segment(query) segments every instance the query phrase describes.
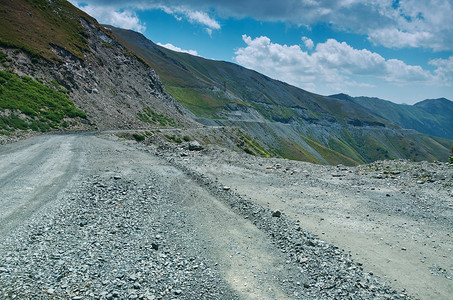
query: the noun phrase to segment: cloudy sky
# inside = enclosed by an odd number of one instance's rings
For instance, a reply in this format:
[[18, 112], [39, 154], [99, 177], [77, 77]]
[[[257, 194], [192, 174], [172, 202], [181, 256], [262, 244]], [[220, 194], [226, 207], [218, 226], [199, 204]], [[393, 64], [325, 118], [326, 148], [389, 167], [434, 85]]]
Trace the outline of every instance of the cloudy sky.
[[276, 1], [258, 0], [130, 0], [126, 1], [110, 0], [71, 0], [72, 3], [96, 18], [99, 22], [138, 31], [154, 42], [176, 51], [181, 51], [207, 58], [233, 62], [315, 93], [326, 95], [343, 92], [355, 96], [373, 96], [401, 103], [413, 104], [423, 99], [445, 97], [453, 101], [453, 0], [280, 0]]

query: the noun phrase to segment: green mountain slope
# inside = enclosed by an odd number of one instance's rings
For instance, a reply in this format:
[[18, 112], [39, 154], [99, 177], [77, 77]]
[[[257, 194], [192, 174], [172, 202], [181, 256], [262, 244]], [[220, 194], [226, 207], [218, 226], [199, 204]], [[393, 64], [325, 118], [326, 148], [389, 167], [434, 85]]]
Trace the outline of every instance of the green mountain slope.
[[[16, 129], [39, 131], [43, 132], [61, 127], [66, 128], [78, 118], [86, 119], [86, 115], [74, 106], [67, 96], [67, 92], [56, 84], [53, 89], [26, 76], [20, 77], [13, 73], [0, 71], [0, 112], [4, 112], [0, 117], [0, 135], [4, 134], [8, 134]], [[18, 114], [25, 115], [19, 118]]]
[[341, 163], [350, 165], [382, 159], [407, 158], [418, 160], [448, 160], [449, 141], [437, 139], [414, 132], [405, 130], [386, 118], [372, 113], [366, 108], [348, 99], [338, 99], [316, 95], [229, 62], [215, 61], [183, 53], [175, 52], [154, 44], [139, 33], [108, 26], [112, 31], [117, 40], [134, 52], [156, 70], [168, 92], [191, 111], [195, 120], [207, 125], [222, 125], [239, 127], [253, 139], [259, 141], [266, 151], [282, 157], [326, 164], [334, 164]]
[[152, 69], [129, 50], [115, 40], [110, 31], [106, 29], [94, 19], [65, 0], [9, 0], [0, 2], [0, 116], [0, 134], [10, 134], [30, 130], [65, 129], [78, 130], [95, 129], [120, 129], [170, 127], [194, 123], [184, 112], [185, 108], [166, 93], [158, 77]]
[[453, 101], [444, 98], [438, 99], [430, 99], [422, 101], [413, 105], [398, 104], [377, 98], [363, 97], [353, 97], [343, 94], [337, 94], [329, 97], [351, 101], [360, 105], [366, 109], [371, 113], [386, 119], [404, 128], [417, 130], [422, 133], [444, 138], [453, 139]]
[[272, 79], [259, 73], [228, 62], [210, 60], [184, 53], [175, 52], [155, 44], [148, 40], [142, 35], [133, 31], [120, 29], [108, 26], [119, 40], [153, 67], [159, 75], [168, 91], [177, 99], [184, 104], [194, 113], [200, 117], [218, 118], [238, 105], [252, 107], [258, 111], [268, 120], [286, 122], [297, 121], [301, 118], [314, 121], [329, 118], [333, 118], [342, 123], [362, 121], [368, 124], [378, 124], [384, 126], [392, 126], [389, 122], [371, 114], [361, 107], [347, 101], [335, 100], [308, 92], [277, 80]]
[[54, 45], [67, 50], [79, 58], [83, 58], [83, 52], [88, 50], [87, 34], [80, 22], [80, 18], [84, 18], [88, 22], [92, 24], [98, 24], [93, 18], [81, 11], [65, 0], [55, 0], [51, 1], [41, 0], [15, 0], [13, 1], [0, 1], [0, 45], [10, 47], [21, 49], [33, 55], [43, 57], [47, 59], [59, 59], [57, 55], [52, 51], [50, 46]]

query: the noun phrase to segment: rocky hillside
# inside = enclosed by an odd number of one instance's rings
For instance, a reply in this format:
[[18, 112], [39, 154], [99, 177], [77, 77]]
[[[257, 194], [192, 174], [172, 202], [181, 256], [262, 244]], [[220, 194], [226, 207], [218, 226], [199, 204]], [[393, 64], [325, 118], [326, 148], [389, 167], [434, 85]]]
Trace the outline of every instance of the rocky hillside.
[[[158, 77], [150, 67], [126, 48], [117, 42], [108, 30], [98, 24], [95, 20], [65, 1], [59, 0], [50, 2], [42, 0], [34, 1], [1, 1], [0, 6], [0, 47], [2, 58], [1, 70], [10, 76], [28, 76], [32, 81], [41, 83], [41, 90], [48, 88], [61, 92], [80, 110], [84, 112], [85, 128], [110, 129], [121, 129], [144, 128], [160, 126], [176, 126], [193, 123], [184, 115], [184, 108], [166, 93]], [[15, 115], [28, 125], [40, 120], [40, 116], [27, 113], [22, 107], [5, 107], [3, 99], [0, 106], [2, 119], [6, 119]], [[9, 91], [6, 80], [2, 80], [0, 94]], [[19, 127], [7, 124], [4, 128], [8, 132]], [[62, 123], [52, 126], [57, 130]], [[55, 105], [51, 103], [46, 107]]]
[[413, 129], [426, 134], [449, 139], [453, 139], [453, 120], [451, 116], [453, 115], [453, 101], [444, 98], [436, 99], [428, 99], [417, 103], [413, 105], [398, 104], [377, 98], [363, 97], [354, 97], [344, 94], [337, 94], [329, 97], [351, 101], [363, 107], [371, 113], [386, 119], [404, 128]]
[[163, 82], [167, 91], [192, 112], [195, 120], [207, 125], [239, 126], [250, 138], [258, 143], [260, 147], [247, 147], [248, 151], [263, 155], [276, 156], [325, 164], [341, 164], [352, 165], [382, 159], [409, 158], [415, 160], [447, 160], [449, 147], [453, 142], [424, 135], [417, 132], [403, 129], [392, 121], [371, 112], [367, 109], [348, 99], [329, 98], [308, 92], [231, 63], [209, 60], [184, 53], [175, 52], [159, 46], [150, 41], [140, 34], [132, 31], [109, 27], [119, 40], [156, 70]]

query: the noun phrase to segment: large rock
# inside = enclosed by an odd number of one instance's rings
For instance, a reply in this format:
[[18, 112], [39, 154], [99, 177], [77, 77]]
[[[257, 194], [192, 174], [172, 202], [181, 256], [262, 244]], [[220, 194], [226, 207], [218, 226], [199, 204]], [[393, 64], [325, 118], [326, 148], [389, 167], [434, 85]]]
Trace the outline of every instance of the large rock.
[[198, 151], [203, 150], [203, 146], [197, 141], [193, 141], [189, 143], [189, 150], [194, 151]]

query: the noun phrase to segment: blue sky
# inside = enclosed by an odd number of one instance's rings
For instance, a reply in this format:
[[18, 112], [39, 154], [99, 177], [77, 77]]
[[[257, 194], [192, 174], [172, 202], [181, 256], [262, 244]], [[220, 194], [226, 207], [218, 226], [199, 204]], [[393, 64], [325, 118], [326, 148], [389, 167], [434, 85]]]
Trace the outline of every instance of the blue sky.
[[453, 100], [453, 0], [282, 0], [276, 1], [254, 0], [194, 0], [190, 1], [174, 0], [131, 0], [127, 1], [105, 0], [71, 0], [72, 3], [96, 18], [99, 22], [138, 31], [154, 42], [174, 50], [187, 52], [207, 58], [233, 62], [315, 93], [326, 95], [343, 92], [353, 96], [371, 96], [402, 103], [412, 104], [425, 99], [443, 97]]

